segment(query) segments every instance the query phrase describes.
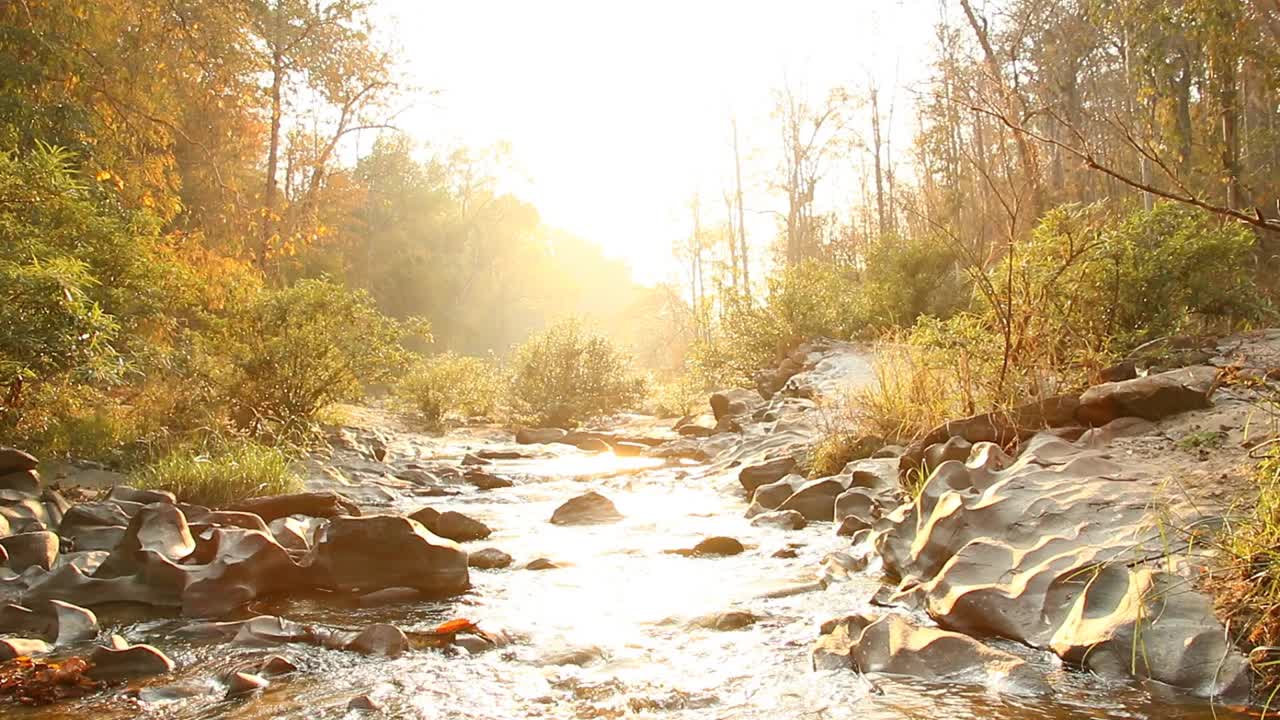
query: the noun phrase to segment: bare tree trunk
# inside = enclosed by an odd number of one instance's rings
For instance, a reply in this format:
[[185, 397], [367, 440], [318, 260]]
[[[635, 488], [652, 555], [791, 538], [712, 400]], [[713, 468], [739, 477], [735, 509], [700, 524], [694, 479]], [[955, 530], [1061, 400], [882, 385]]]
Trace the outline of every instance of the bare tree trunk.
[[877, 235], [882, 237], [886, 230], [884, 180], [881, 161], [881, 136], [878, 103], [878, 89], [873, 82], [870, 88], [870, 100], [874, 159], [877, 217]]
[[284, 59], [281, 48], [282, 38], [283, 11], [278, 1], [275, 6], [275, 16], [276, 36], [273, 40], [270, 135], [264, 196], [261, 236], [257, 252], [257, 260], [259, 268], [263, 273], [267, 273], [267, 255], [274, 233], [278, 189], [277, 185], [282, 111], [282, 89], [284, 70]]
[[746, 297], [750, 300], [751, 294], [751, 286], [749, 268], [749, 256], [746, 238], [740, 160], [737, 125], [735, 116], [732, 120], [735, 167], [737, 215], [737, 225], [739, 249], [742, 265], [742, 287]]

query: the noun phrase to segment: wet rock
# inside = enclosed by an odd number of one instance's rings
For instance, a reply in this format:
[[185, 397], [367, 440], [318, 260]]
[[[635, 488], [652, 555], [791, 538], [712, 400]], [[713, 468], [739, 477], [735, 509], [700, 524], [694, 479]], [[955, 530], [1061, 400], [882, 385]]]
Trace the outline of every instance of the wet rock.
[[704, 539], [692, 548], [690, 554], [697, 556], [730, 556], [742, 553], [745, 549], [741, 542], [734, 538], [721, 536]]
[[780, 505], [778, 509], [797, 511], [810, 521], [833, 521], [836, 498], [846, 490], [846, 485], [836, 478], [819, 478], [806, 483]]
[[466, 542], [486, 538], [492, 533], [491, 529], [483, 523], [460, 513], [453, 511], [440, 512], [431, 507], [424, 507], [408, 516], [421, 524], [434, 534], [458, 542]]
[[513, 561], [512, 557], [508, 554], [496, 548], [486, 548], [470, 553], [468, 557], [468, 566], [481, 569], [503, 569], [509, 567]]
[[749, 518], [771, 510], [776, 510], [801, 487], [808, 481], [802, 475], [792, 474], [774, 482], [758, 487], [752, 497], [752, 503], [747, 514]]
[[385, 624], [375, 624], [365, 628], [347, 645], [347, 649], [358, 653], [388, 657], [394, 657], [403, 654], [409, 647], [409, 642], [403, 631], [393, 625]]
[[287, 658], [280, 655], [271, 655], [261, 662], [258, 669], [258, 674], [268, 678], [282, 676], [292, 674], [298, 671], [297, 665]]
[[151, 554], [170, 561], [177, 561], [190, 555], [196, 547], [184, 514], [172, 504], [156, 503], [144, 507], [131, 519], [123, 539], [95, 574], [95, 577], [108, 578], [130, 575], [138, 571], [141, 563]]
[[10, 473], [34, 470], [38, 467], [38, 460], [33, 456], [23, 451], [9, 447], [0, 447], [0, 476]]
[[55, 533], [47, 531], [21, 533], [0, 538], [0, 547], [3, 547], [8, 557], [8, 567], [19, 573], [33, 566], [49, 571], [53, 566], [59, 551], [59, 538]]
[[[117, 502], [86, 502], [72, 505], [64, 514], [58, 529], [60, 535], [75, 540], [84, 532], [103, 527], [127, 527], [132, 517]], [[110, 548], [92, 548], [96, 549], [112, 549]]]
[[834, 521], [838, 523], [852, 516], [857, 517], [864, 525], [869, 526], [879, 517], [883, 514], [882, 502], [879, 496], [867, 488], [855, 487], [840, 494], [836, 499], [834, 510]]
[[365, 517], [335, 517], [324, 527], [316, 544], [303, 563], [311, 580], [318, 586], [344, 590], [359, 588], [370, 590], [391, 587], [413, 587], [432, 594], [461, 592], [469, 587], [466, 553], [453, 542], [428, 533], [418, 523], [403, 517], [388, 515], [374, 515]]
[[1186, 411], [1208, 407], [1218, 374], [1217, 368], [1210, 366], [1195, 366], [1123, 381], [1106, 383], [1089, 388], [1080, 398], [1080, 406], [1076, 414], [1081, 422], [1094, 426], [1103, 425], [1120, 417], [1131, 416], [1153, 421]]
[[156, 503], [177, 504], [176, 496], [171, 492], [159, 490], [137, 489], [122, 485], [112, 486], [106, 498], [107, 501], [136, 503], [140, 505], [146, 505]]
[[757, 620], [756, 616], [745, 610], [731, 610], [698, 618], [693, 622], [696, 626], [719, 631], [734, 631], [753, 625]]
[[52, 651], [52, 647], [43, 640], [23, 638], [6, 638], [0, 640], [0, 661], [12, 659], [23, 656], [32, 656], [45, 655]]
[[567, 525], [609, 523], [621, 520], [623, 516], [618, 512], [611, 500], [596, 492], [592, 491], [570, 499], [558, 507], [554, 512], [550, 520], [552, 524]]
[[213, 528], [202, 534], [199, 548], [195, 554], [200, 562], [183, 566], [182, 610], [185, 615], [207, 617], [225, 614], [260, 596], [284, 590], [303, 583], [304, 576], [287, 551], [268, 534], [260, 531], [237, 528]]
[[271, 536], [285, 549], [305, 552], [311, 547], [308, 539], [310, 528], [306, 523], [291, 517], [274, 519], [268, 526]]
[[771, 557], [778, 559], [793, 559], [799, 556], [796, 548], [786, 547], [787, 548], [782, 548], [774, 552]]
[[377, 701], [366, 694], [362, 694], [354, 697], [349, 700], [347, 707], [347, 711], [382, 711], [382, 705]]
[[250, 498], [230, 505], [223, 509], [252, 513], [259, 516], [265, 522], [269, 523], [279, 518], [295, 515], [324, 518], [330, 518], [338, 516], [358, 516], [361, 512], [356, 504], [332, 491], [310, 492]]
[[585, 437], [574, 444], [577, 448], [586, 452], [599, 453], [611, 452], [613, 448], [608, 442], [601, 438], [597, 437]]
[[600, 648], [592, 646], [583, 647], [551, 652], [545, 655], [537, 663], [542, 666], [560, 666], [571, 665], [584, 667], [604, 660], [604, 653]]
[[491, 465], [492, 463], [488, 460], [471, 453], [466, 453], [461, 461], [461, 465], [466, 466], [480, 466]]
[[469, 484], [481, 490], [489, 490], [513, 487], [514, 483], [510, 479], [502, 477], [474, 468], [465, 473], [463, 479]]
[[474, 453], [477, 457], [488, 460], [513, 460], [525, 458], [530, 456], [519, 451], [511, 450], [483, 449]]
[[803, 515], [794, 510], [783, 510], [763, 513], [752, 519], [751, 525], [758, 527], [771, 527], [784, 530], [800, 530], [807, 526], [807, 522]]
[[361, 596], [357, 599], [357, 606], [362, 607], [372, 607], [413, 602], [422, 599], [422, 592], [415, 588], [397, 587], [375, 591]]
[[535, 429], [521, 428], [516, 433], [515, 439], [518, 444], [544, 444], [556, 442], [562, 439], [568, 434], [565, 430], [558, 428], [539, 428]]
[[227, 679], [227, 686], [225, 697], [229, 699], [243, 697], [263, 690], [271, 684], [268, 680], [260, 676], [243, 672], [234, 672]]
[[395, 477], [421, 486], [434, 486], [440, 482], [440, 478], [433, 474], [425, 470], [418, 468], [410, 468], [395, 472]]
[[853, 669], [865, 673], [881, 673], [910, 676], [928, 680], [978, 683], [1016, 694], [1035, 695], [1051, 695], [1051, 690], [1038, 671], [1016, 656], [990, 648], [970, 637], [936, 628], [916, 626], [896, 613], [878, 617], [852, 616], [823, 624], [821, 637], [812, 650], [813, 667], [817, 670]]
[[839, 536], [851, 537], [860, 531], [870, 529], [872, 525], [857, 515], [848, 515], [842, 519], [835, 533]]
[[529, 562], [525, 567], [526, 570], [547, 570], [559, 568], [559, 565], [547, 558], [537, 558]]
[[682, 426], [678, 428], [677, 432], [680, 436], [690, 438], [706, 438], [716, 434], [716, 429], [707, 427], [691, 423]]
[[89, 609], [58, 600], [51, 600], [38, 607], [34, 614], [39, 617], [41, 626], [40, 632], [43, 637], [59, 647], [89, 640], [96, 637], [99, 627], [96, 615]]
[[265, 533], [270, 534], [269, 526], [257, 514], [235, 511], [213, 511], [201, 517], [198, 523], [192, 525], [223, 527], [235, 527], [250, 530], [254, 530]]
[[619, 457], [636, 457], [644, 455], [652, 446], [644, 443], [630, 441], [617, 441], [612, 444], [614, 454]]
[[791, 474], [795, 469], [797, 464], [795, 458], [788, 456], [783, 456], [760, 464], [744, 467], [739, 473], [739, 480], [748, 496], [752, 496], [760, 487], [776, 482]]
[[92, 666], [85, 674], [98, 681], [109, 682], [165, 674], [174, 671], [175, 665], [172, 660], [155, 647], [146, 644], [130, 645], [118, 636], [113, 636], [111, 647], [99, 646], [93, 650], [88, 659]]
[[25, 494], [38, 495], [42, 488], [38, 474], [33, 470], [21, 470], [5, 473], [0, 473], [0, 490], [7, 490]]

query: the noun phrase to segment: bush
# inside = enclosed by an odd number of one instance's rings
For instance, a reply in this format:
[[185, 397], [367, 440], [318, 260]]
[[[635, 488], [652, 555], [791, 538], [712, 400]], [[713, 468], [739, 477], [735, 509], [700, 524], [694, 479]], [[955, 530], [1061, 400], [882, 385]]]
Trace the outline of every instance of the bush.
[[238, 425], [255, 433], [263, 429], [264, 420], [287, 424], [312, 420], [317, 412], [331, 403], [359, 400], [368, 386], [391, 380], [407, 363], [409, 356], [400, 343], [409, 334], [426, 330], [420, 320], [403, 323], [379, 313], [368, 293], [343, 287], [328, 280], [304, 280], [291, 287], [263, 292], [253, 304], [224, 320], [223, 331], [212, 339], [220, 346], [209, 350], [226, 365], [208, 371], [223, 375], [216, 382]]
[[301, 481], [291, 468], [289, 458], [279, 449], [247, 441], [217, 441], [207, 450], [174, 449], [131, 474], [130, 482], [140, 488], [171, 491], [181, 501], [212, 507], [224, 506], [246, 498], [295, 492], [302, 488]]
[[857, 281], [853, 271], [828, 262], [807, 260], [770, 278], [768, 294], [763, 305], [757, 305], [741, 297], [729, 299], [720, 321], [719, 333], [713, 343], [697, 343], [691, 350], [694, 363], [707, 387], [749, 386], [756, 371], [768, 366], [803, 342], [818, 336], [846, 339], [860, 331], [862, 323], [858, 308]]
[[646, 391], [644, 379], [632, 373], [629, 358], [618, 350], [606, 338], [587, 332], [576, 320], [565, 320], [529, 339], [516, 350], [513, 362], [512, 390], [515, 409], [523, 423], [569, 427], [584, 421], [632, 408], [644, 398]]
[[673, 417], [677, 418], [691, 415], [708, 406], [709, 392], [698, 374], [687, 370], [666, 379], [653, 384], [652, 399], [652, 412], [657, 416], [667, 418]]
[[396, 389], [397, 398], [418, 413], [429, 425], [438, 426], [450, 416], [468, 417], [493, 414], [505, 392], [506, 381], [500, 368], [493, 361], [471, 356], [461, 356], [450, 352], [422, 359], [401, 379]]

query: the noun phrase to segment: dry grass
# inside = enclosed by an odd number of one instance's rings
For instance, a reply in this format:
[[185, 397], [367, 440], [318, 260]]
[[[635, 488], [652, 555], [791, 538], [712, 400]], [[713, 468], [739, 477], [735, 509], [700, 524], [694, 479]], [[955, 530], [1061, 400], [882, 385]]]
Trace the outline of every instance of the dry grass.
[[231, 441], [203, 451], [180, 449], [171, 451], [133, 473], [130, 481], [138, 487], [171, 491], [182, 501], [211, 507], [219, 507], [250, 497], [297, 492], [303, 487], [301, 481], [291, 468], [288, 457], [280, 449], [246, 441]]

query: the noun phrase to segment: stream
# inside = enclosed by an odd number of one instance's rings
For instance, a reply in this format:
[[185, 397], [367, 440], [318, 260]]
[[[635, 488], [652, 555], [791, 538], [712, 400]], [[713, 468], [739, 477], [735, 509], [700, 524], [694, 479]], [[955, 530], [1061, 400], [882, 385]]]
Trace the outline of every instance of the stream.
[[[1020, 698], [973, 686], [811, 670], [809, 651], [822, 621], [852, 612], [879, 611], [868, 603], [879, 582], [874, 563], [867, 572], [833, 579], [825, 589], [770, 599], [765, 594], [812, 582], [827, 553], [850, 551], [848, 538], [837, 537], [831, 523], [812, 523], [801, 531], [751, 526], [735, 472], [708, 463], [594, 455], [564, 445], [514, 446], [508, 434], [455, 432], [440, 439], [401, 433], [392, 448], [398, 454], [451, 463], [480, 448], [520, 449], [533, 457], [497, 461], [485, 470], [516, 480], [514, 487], [482, 491], [466, 485], [458, 496], [424, 499], [397, 485], [377, 491], [390, 506], [365, 510], [409, 512], [425, 504], [466, 513], [495, 529], [490, 538], [464, 545], [470, 550], [496, 546], [516, 558], [510, 570], [471, 570], [472, 590], [449, 600], [360, 608], [321, 594], [255, 602], [244, 616], [275, 613], [296, 621], [352, 627], [389, 622], [407, 630], [426, 630], [460, 616], [512, 638], [511, 645], [486, 652], [418, 650], [391, 659], [305, 646], [254, 648], [183, 639], [176, 631], [191, 621], [128, 608], [98, 608], [101, 625], [133, 642], [155, 644], [176, 661], [178, 673], [137, 684], [131, 693], [106, 693], [41, 709], [5, 706], [0, 715], [17, 718], [355, 718], [372, 714], [346, 708], [350, 698], [365, 693], [383, 706], [383, 716], [411, 718], [885, 718], [1225, 718], [1249, 716], [1149, 685], [1108, 682], [1062, 666], [1054, 656], [1002, 641], [997, 644], [1043, 669], [1055, 692], [1052, 697]], [[224, 701], [217, 677], [271, 652], [289, 657], [303, 672], [276, 680], [261, 695]], [[592, 488], [611, 498], [626, 519], [607, 525], [555, 526], [547, 521], [558, 504]], [[712, 558], [686, 557], [666, 553], [718, 534], [738, 538], [747, 548], [741, 555]], [[697, 619], [731, 610], [748, 610], [757, 620], [746, 628], [724, 631], [706, 628]], [[536, 572], [523, 567], [534, 558], [548, 558], [560, 567]], [[793, 548], [795, 557], [773, 557], [783, 548]]]

